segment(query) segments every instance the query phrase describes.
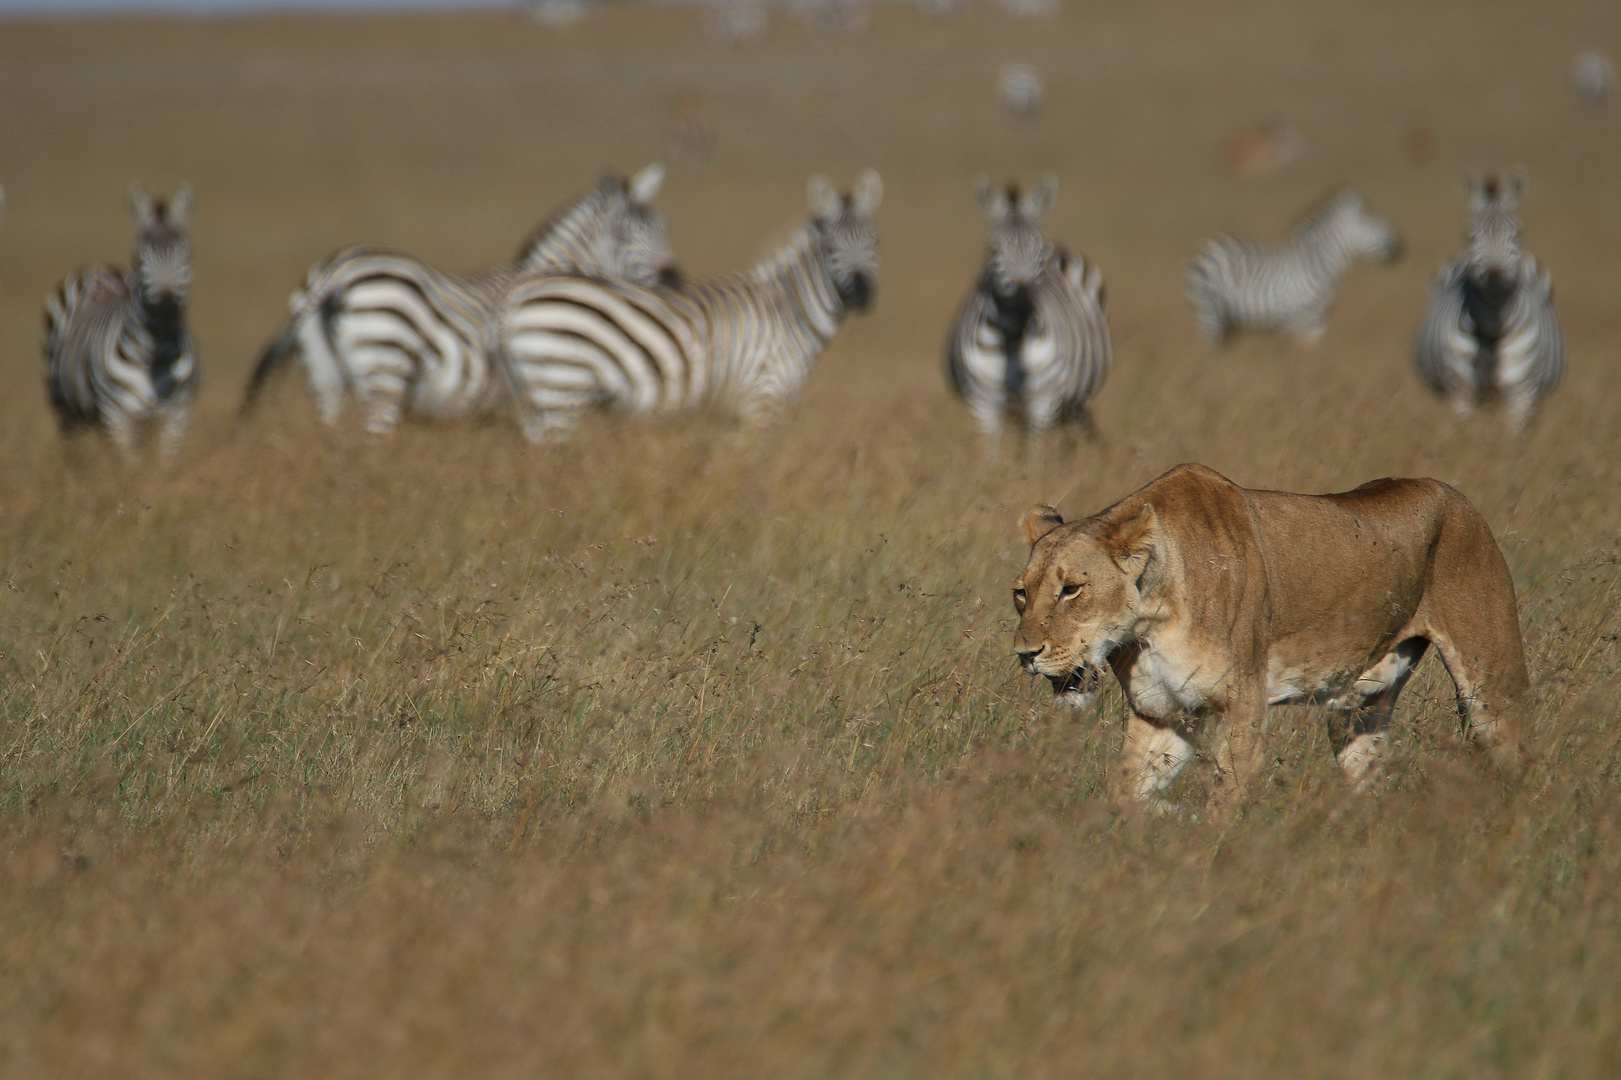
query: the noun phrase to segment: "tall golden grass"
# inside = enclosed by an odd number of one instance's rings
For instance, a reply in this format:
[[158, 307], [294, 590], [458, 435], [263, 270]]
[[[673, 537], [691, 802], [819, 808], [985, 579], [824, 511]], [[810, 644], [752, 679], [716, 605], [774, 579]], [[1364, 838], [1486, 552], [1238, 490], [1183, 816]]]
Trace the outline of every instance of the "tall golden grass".
[[[0, 340], [6, 347], [0, 482], [0, 1072], [13, 1076], [1590, 1077], [1621, 1069], [1621, 751], [1616, 487], [1621, 397], [1616, 363], [1617, 114], [1576, 109], [1561, 81], [1569, 50], [1621, 30], [1611, 5], [1438, 7], [1087, 5], [1049, 22], [933, 21], [886, 6], [864, 39], [816, 39], [785, 23], [751, 48], [707, 45], [698, 10], [613, 10], [565, 32], [502, 16], [9, 24], [0, 40], [0, 122], [10, 207], [0, 229]], [[1515, 574], [1535, 689], [1528, 777], [1510, 787], [1462, 753], [1445, 673], [1428, 661], [1398, 709], [1399, 759], [1377, 797], [1351, 796], [1335, 774], [1317, 709], [1274, 709], [1268, 774], [1236, 821], [1144, 821], [1107, 804], [1102, 775], [1120, 737], [1117, 693], [1082, 715], [1061, 712], [1010, 663], [1008, 585], [1024, 556], [1015, 521], [1036, 500], [1093, 511], [1181, 460], [1200, 460], [1251, 486], [1337, 491], [1380, 475], [1434, 475], [1463, 489], [1495, 525]], [[528, 448], [511, 424], [407, 428], [385, 443], [319, 429], [294, 378], [245, 424], [234, 417], [240, 383], [308, 263], [348, 241], [386, 241], [454, 269], [494, 262], [605, 163], [630, 168], [671, 152], [670, 102], [704, 98], [718, 135], [712, 162], [674, 164], [663, 202], [681, 260], [696, 274], [744, 266], [800, 218], [809, 173], [884, 172], [883, 267], [877, 311], [846, 326], [788, 417], [761, 433], [706, 416], [646, 425], [602, 417], [563, 447]], [[124, 252], [123, 184], [197, 184], [195, 321], [208, 379], [186, 461], [171, 472], [124, 469], [92, 439], [64, 453], [38, 390], [35, 327], [45, 290], [75, 264]], [[1097, 405], [1104, 440], [982, 449], [939, 375], [939, 346], [982, 243], [970, 178], [1053, 170], [1064, 180], [1051, 232], [1087, 250], [1108, 275], [1118, 368]], [[1528, 243], [1552, 270], [1572, 356], [1569, 378], [1523, 443], [1491, 413], [1461, 426], [1418, 390], [1406, 354], [1432, 269], [1458, 242], [1462, 168], [1528, 162]], [[1408, 236], [1407, 263], [1354, 271], [1318, 350], [1262, 339], [1204, 357], [1180, 294], [1179, 263], [1220, 228], [1278, 237], [1296, 208], [1349, 179]], [[1219, 153], [1231, 132], [1281, 111], [1309, 137], [1308, 157], [1265, 182], [1229, 179]], [[1015, 54], [1042, 68], [1049, 108], [1018, 127], [996, 112], [994, 70]], [[1401, 141], [1418, 121], [1437, 132], [1434, 163], [1410, 165]], [[1195, 810], [1207, 793], [1201, 761], [1172, 793]]]

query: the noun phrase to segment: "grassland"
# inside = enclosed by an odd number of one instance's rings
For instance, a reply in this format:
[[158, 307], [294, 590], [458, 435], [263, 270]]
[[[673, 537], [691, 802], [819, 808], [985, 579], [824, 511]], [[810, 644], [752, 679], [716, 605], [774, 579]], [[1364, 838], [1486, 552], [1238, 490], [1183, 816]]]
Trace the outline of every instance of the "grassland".
[[[862, 39], [819, 40], [783, 19], [754, 47], [706, 44], [697, 10], [615, 10], [565, 32], [502, 16], [9, 23], [0, 39], [0, 132], [9, 205], [0, 233], [0, 678], [0, 1070], [5, 1076], [1594, 1077], [1621, 1071], [1621, 674], [1617, 486], [1621, 479], [1619, 111], [1584, 112], [1564, 92], [1563, 63], [1580, 44], [1621, 45], [1615, 5], [1100, 4], [1019, 24], [978, 9], [947, 23], [885, 6]], [[1118, 695], [1076, 717], [1010, 664], [1008, 583], [1023, 557], [1015, 521], [1036, 500], [1088, 513], [1182, 460], [1200, 460], [1249, 485], [1336, 491], [1381, 475], [1436, 475], [1468, 493], [1496, 528], [1515, 573], [1536, 693], [1526, 781], [1509, 787], [1461, 753], [1445, 675], [1430, 661], [1399, 709], [1399, 761], [1377, 799], [1344, 792], [1314, 709], [1275, 709], [1269, 774], [1238, 821], [1143, 821], [1109, 806], [1100, 781], [1120, 736]], [[386, 443], [321, 431], [293, 379], [246, 425], [234, 417], [241, 382], [307, 265], [349, 241], [389, 242], [451, 269], [493, 264], [600, 167], [670, 158], [677, 113], [713, 127], [714, 158], [674, 162], [662, 201], [682, 263], [698, 275], [744, 266], [801, 218], [806, 177], [876, 165], [886, 178], [879, 305], [840, 334], [797, 408], [768, 433], [738, 432], [714, 417], [644, 426], [603, 417], [562, 447], [528, 448], [511, 425], [405, 429]], [[207, 379], [187, 460], [172, 472], [123, 470], [94, 442], [64, 455], [36, 381], [38, 308], [62, 273], [127, 249], [122, 186], [184, 178], [197, 185], [195, 322]], [[940, 343], [982, 244], [972, 176], [1061, 174], [1051, 232], [1093, 256], [1107, 273], [1118, 368], [1097, 404], [1104, 441], [982, 450], [939, 374]], [[1431, 271], [1458, 243], [1463, 168], [1528, 163], [1528, 244], [1553, 271], [1572, 362], [1567, 380], [1523, 443], [1492, 414], [1461, 427], [1417, 388], [1406, 358]], [[1204, 357], [1179, 292], [1181, 260], [1219, 229], [1278, 237], [1296, 208], [1348, 181], [1406, 235], [1405, 263], [1353, 272], [1320, 348], [1259, 339]], [[1239, 182], [1220, 169], [1223, 139], [1276, 115], [1304, 131], [1310, 153], [1273, 179]], [[1047, 74], [1049, 108], [1025, 125], [996, 114], [992, 73], [1016, 56]], [[1195, 766], [1173, 795], [1197, 809], [1207, 781]]]

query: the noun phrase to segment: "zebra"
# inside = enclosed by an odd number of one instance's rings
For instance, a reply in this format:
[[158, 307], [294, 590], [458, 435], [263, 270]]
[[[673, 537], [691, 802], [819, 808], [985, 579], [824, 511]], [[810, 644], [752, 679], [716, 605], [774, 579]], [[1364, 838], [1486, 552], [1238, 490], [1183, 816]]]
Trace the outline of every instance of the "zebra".
[[1022, 197], [1014, 184], [1003, 191], [980, 177], [975, 194], [991, 225], [987, 261], [976, 286], [959, 314], [947, 347], [947, 368], [952, 386], [966, 401], [984, 435], [997, 438], [1005, 418], [1011, 418], [1031, 433], [1039, 433], [1056, 423], [1073, 421], [1092, 431], [1087, 402], [1102, 385], [1111, 365], [1112, 353], [1106, 318], [1106, 295], [1101, 273], [1083, 256], [1049, 243], [1039, 222], [1056, 197], [1057, 179], [1051, 176]]
[[198, 358], [184, 316], [191, 278], [189, 228], [193, 199], [192, 186], [183, 182], [169, 199], [148, 197], [137, 183], [128, 190], [128, 205], [136, 224], [137, 237], [132, 266], [104, 264], [68, 276], [48, 298], [44, 318], [43, 347], [46, 386], [65, 435], [97, 423], [128, 462], [135, 460], [138, 440], [146, 427], [158, 425], [160, 459], [172, 461], [183, 438], [198, 383]]
[[814, 177], [808, 187], [811, 218], [784, 246], [748, 272], [672, 288], [546, 275], [529, 275], [514, 283], [500, 304], [497, 329], [527, 437], [534, 442], [568, 435], [588, 408], [603, 406], [644, 413], [716, 405], [753, 424], [767, 420], [796, 395], [846, 312], [865, 310], [873, 302], [878, 262], [876, 232], [870, 218], [882, 199], [879, 174], [867, 169], [850, 195], [840, 195], [824, 177]]
[[361, 405], [367, 430], [380, 435], [391, 432], [404, 412], [432, 419], [490, 416], [506, 401], [508, 389], [491, 357], [488, 336], [495, 300], [512, 280], [530, 272], [575, 273], [649, 284], [677, 279], [662, 217], [651, 205], [663, 181], [664, 167], [655, 162], [628, 180], [605, 172], [593, 189], [537, 228], [512, 263], [469, 278], [445, 274], [408, 255], [380, 248], [360, 247], [340, 251], [312, 269], [291, 302], [291, 317], [258, 361], [245, 394], [243, 412], [251, 409], [268, 377], [296, 352], [303, 362], [321, 420], [336, 426], [347, 394], [352, 393]]
[[1368, 211], [1362, 195], [1348, 188], [1308, 215], [1282, 247], [1267, 249], [1246, 240], [1225, 236], [1206, 242], [1187, 266], [1186, 290], [1195, 310], [1199, 331], [1208, 348], [1217, 349], [1237, 331], [1259, 329], [1287, 331], [1309, 346], [1320, 340], [1338, 283], [1356, 256], [1366, 255], [1388, 264], [1401, 254], [1401, 240], [1388, 224]]
[[1442, 267], [1434, 283], [1430, 303], [1418, 330], [1414, 364], [1427, 387], [1450, 400], [1459, 417], [1467, 417], [1478, 402], [1501, 397], [1517, 430], [1524, 432], [1539, 398], [1557, 385], [1564, 368], [1563, 340], [1553, 305], [1550, 277], [1521, 246], [1518, 205], [1529, 183], [1524, 167], [1511, 170], [1504, 178], [1468, 176], [1462, 186], [1469, 205], [1468, 250]]

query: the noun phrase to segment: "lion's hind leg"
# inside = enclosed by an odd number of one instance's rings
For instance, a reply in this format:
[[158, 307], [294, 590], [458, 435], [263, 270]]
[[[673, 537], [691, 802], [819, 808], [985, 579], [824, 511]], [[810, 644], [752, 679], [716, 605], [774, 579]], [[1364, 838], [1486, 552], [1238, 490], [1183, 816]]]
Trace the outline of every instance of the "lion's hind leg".
[[1455, 684], [1458, 706], [1465, 737], [1472, 746], [1488, 755], [1495, 765], [1511, 773], [1518, 771], [1523, 761], [1519, 742], [1517, 720], [1527, 683], [1521, 658], [1511, 657], [1498, 667], [1481, 663], [1479, 657], [1468, 652], [1452, 639], [1438, 634], [1434, 643]]
[[1386, 732], [1398, 697], [1429, 645], [1424, 637], [1412, 637], [1404, 640], [1359, 677], [1348, 690], [1329, 704], [1328, 733], [1336, 761], [1349, 780], [1359, 788], [1366, 789], [1376, 780], [1387, 751], [1388, 737]]

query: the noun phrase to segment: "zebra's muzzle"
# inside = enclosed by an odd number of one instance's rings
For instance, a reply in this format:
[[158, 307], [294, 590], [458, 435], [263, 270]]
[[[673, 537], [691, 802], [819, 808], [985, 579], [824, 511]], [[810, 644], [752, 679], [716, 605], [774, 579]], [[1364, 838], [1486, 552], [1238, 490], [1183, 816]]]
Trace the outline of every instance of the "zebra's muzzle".
[[863, 311], [872, 304], [875, 287], [865, 273], [857, 273], [837, 282], [837, 289], [840, 301], [846, 310]]

